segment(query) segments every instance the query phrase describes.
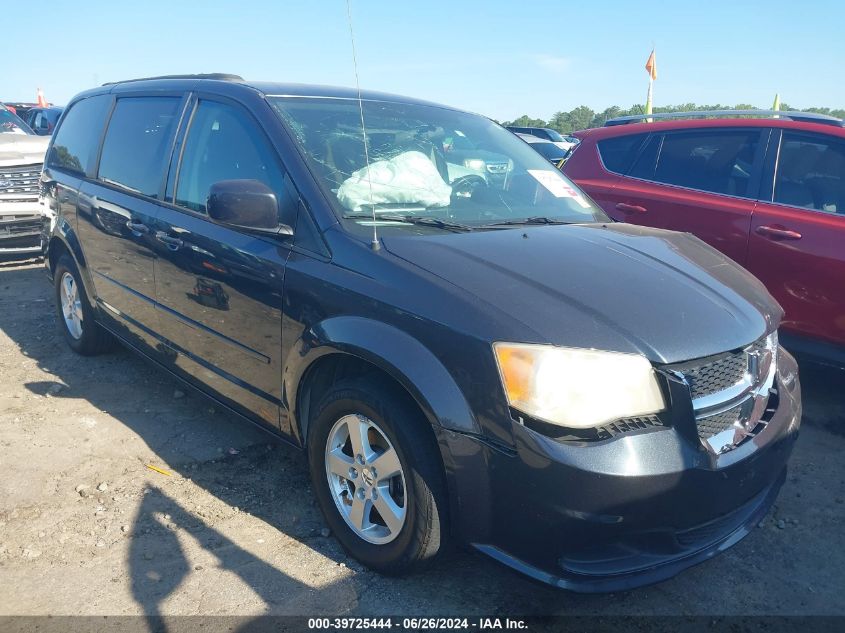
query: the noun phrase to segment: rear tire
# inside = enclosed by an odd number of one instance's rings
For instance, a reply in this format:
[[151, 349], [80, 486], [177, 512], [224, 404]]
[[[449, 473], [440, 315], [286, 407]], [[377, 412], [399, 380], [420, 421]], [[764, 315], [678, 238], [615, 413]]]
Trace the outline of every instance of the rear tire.
[[100, 354], [114, 347], [114, 338], [96, 322], [93, 308], [88, 301], [77, 266], [74, 261], [68, 254], [63, 254], [60, 258], [53, 273], [58, 321], [59, 328], [68, 344], [76, 353], [87, 356]]
[[308, 446], [309, 468], [314, 492], [329, 527], [348, 553], [365, 565], [381, 573], [394, 574], [406, 572], [432, 559], [445, 547], [448, 534], [445, 476], [437, 445], [426, 419], [412, 401], [386, 381], [364, 378], [335, 384], [316, 407], [309, 427]]

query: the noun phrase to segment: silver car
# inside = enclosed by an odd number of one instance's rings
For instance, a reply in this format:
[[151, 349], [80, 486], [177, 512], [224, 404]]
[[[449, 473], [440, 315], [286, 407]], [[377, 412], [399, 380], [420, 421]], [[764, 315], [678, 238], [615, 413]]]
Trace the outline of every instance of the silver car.
[[0, 105], [0, 255], [39, 254], [43, 251], [42, 229], [45, 218], [39, 198], [39, 180], [49, 139], [35, 134], [17, 115]]

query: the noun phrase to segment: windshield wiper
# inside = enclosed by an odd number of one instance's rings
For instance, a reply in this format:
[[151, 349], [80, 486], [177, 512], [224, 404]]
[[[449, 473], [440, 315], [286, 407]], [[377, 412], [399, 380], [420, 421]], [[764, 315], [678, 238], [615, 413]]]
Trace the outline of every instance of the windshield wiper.
[[571, 224], [565, 221], [552, 219], [547, 217], [539, 216], [530, 217], [521, 219], [516, 219], [493, 223], [492, 226], [523, 225], [554, 225]]
[[[418, 225], [434, 227], [457, 232], [473, 231], [473, 227], [467, 225], [438, 218], [427, 216], [404, 215], [398, 214], [376, 214], [375, 219], [377, 221], [399, 222]], [[373, 220], [373, 215], [365, 213], [354, 213], [343, 215], [343, 219], [364, 219]]]

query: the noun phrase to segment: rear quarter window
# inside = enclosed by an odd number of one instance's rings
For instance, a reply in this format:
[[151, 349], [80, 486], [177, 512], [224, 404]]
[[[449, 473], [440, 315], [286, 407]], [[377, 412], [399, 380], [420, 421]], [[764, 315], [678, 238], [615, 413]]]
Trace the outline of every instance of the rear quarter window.
[[111, 103], [111, 95], [98, 95], [81, 100], [72, 105], [55, 135], [48, 159], [49, 166], [81, 175], [90, 173], [93, 167], [107, 113]]
[[632, 134], [628, 135], [605, 139], [597, 143], [598, 150], [602, 161], [607, 170], [622, 175], [626, 174], [630, 168], [647, 134]]

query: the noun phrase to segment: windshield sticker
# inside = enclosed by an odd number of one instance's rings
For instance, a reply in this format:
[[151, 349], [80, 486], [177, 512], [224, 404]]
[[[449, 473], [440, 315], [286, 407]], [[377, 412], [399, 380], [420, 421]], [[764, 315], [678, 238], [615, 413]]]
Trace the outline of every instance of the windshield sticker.
[[582, 208], [589, 208], [589, 204], [583, 196], [577, 190], [572, 187], [555, 172], [547, 170], [534, 170], [528, 169], [528, 173], [532, 176], [557, 198], [573, 198]]

